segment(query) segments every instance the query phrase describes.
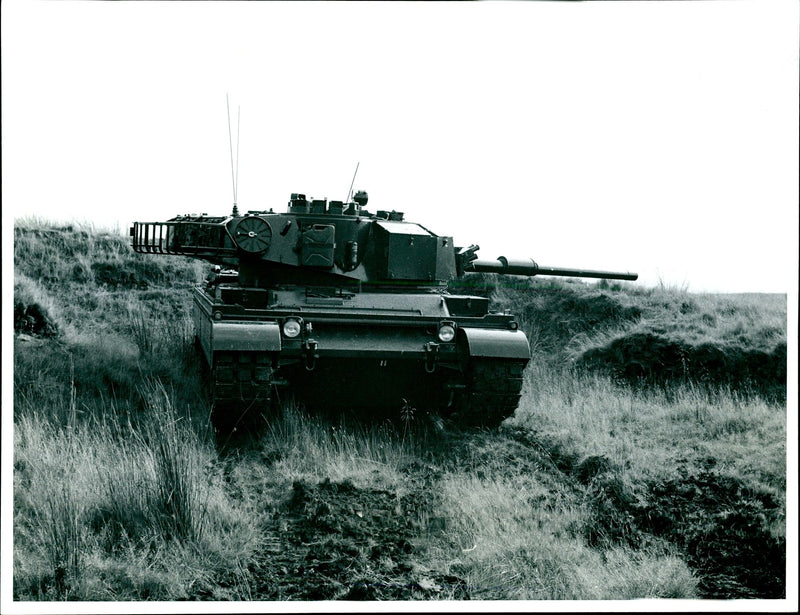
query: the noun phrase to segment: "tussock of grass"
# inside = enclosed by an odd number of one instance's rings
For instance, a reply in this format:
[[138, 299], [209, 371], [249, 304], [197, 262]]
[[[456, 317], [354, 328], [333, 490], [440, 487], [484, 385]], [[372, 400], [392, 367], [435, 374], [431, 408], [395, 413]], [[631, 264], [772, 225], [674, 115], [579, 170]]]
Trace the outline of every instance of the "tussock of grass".
[[472, 595], [477, 598], [580, 600], [646, 598], [690, 598], [695, 596], [696, 580], [678, 557], [655, 551], [634, 551], [617, 547], [600, 552], [587, 546], [580, 540], [589, 517], [576, 495], [567, 493], [555, 498], [544, 486], [529, 478], [527, 487], [519, 485], [519, 475], [510, 481], [494, 476], [490, 479], [451, 473], [442, 482], [444, 497], [443, 508], [447, 511], [450, 540], [461, 549], [450, 565], [450, 572], [465, 576]]
[[350, 480], [356, 484], [367, 485], [379, 482], [398, 485], [400, 471], [420, 453], [420, 441], [415, 438], [403, 438], [396, 428], [387, 423], [375, 424], [349, 424], [308, 415], [292, 405], [287, 405], [279, 416], [269, 420], [261, 441], [262, 456], [273, 462], [272, 470], [287, 481], [304, 480], [315, 480], [322, 476], [338, 481]]
[[112, 288], [146, 288], [150, 286], [178, 284], [184, 286], [200, 280], [202, 265], [196, 261], [174, 257], [154, 259], [133, 252], [128, 238], [118, 233], [81, 227], [74, 224], [57, 228], [47, 226], [40, 221], [19, 221], [15, 222], [15, 268], [30, 278], [54, 286], [66, 288], [76, 285], [90, 284]]
[[70, 587], [79, 577], [83, 563], [84, 541], [82, 527], [86, 511], [84, 506], [75, 493], [62, 482], [53, 488], [42, 498], [41, 507], [36, 509], [34, 514], [39, 542], [48, 545], [44, 558], [47, 572], [46, 578], [51, 579], [57, 593], [67, 595]]
[[664, 389], [637, 390], [616, 383], [601, 375], [565, 370], [557, 374], [541, 365], [533, 365], [529, 374], [531, 381], [530, 394], [522, 402], [510, 424], [528, 427], [562, 447], [574, 451], [579, 459], [598, 454], [606, 457], [634, 483], [643, 483], [663, 476], [665, 469], [713, 456], [721, 468], [776, 494], [785, 490], [785, 450], [786, 416], [783, 406], [769, 403], [757, 395], [748, 395], [720, 387], [710, 387], [689, 383]]
[[[146, 302], [137, 297], [127, 299], [127, 313], [128, 329], [143, 358], [150, 362], [179, 353], [184, 349], [191, 347], [194, 341], [194, 325], [189, 315], [180, 310], [169, 310], [171, 306], [155, 301]], [[160, 314], [164, 310], [168, 314]]]
[[142, 420], [143, 429], [110, 421], [59, 427], [40, 415], [26, 412], [18, 419], [15, 431], [15, 560], [20, 563], [15, 575], [15, 595], [21, 598], [60, 599], [74, 597], [93, 599], [119, 595], [165, 599], [185, 598], [199, 577], [219, 575], [237, 567], [260, 544], [256, 524], [246, 507], [239, 507], [226, 495], [222, 473], [211, 444], [200, 439], [187, 417], [179, 416], [162, 387], [152, 383], [150, 413]]
[[202, 538], [207, 528], [207, 498], [209, 494], [198, 480], [203, 474], [204, 466], [212, 461], [212, 452], [199, 441], [191, 426], [187, 424], [187, 417], [178, 416], [163, 385], [156, 381], [149, 381], [147, 385], [146, 397], [149, 409], [149, 420], [145, 423], [144, 437], [153, 455], [155, 474], [154, 478], [156, 506], [160, 513], [156, 516], [162, 534], [168, 538], [174, 537], [182, 540]]

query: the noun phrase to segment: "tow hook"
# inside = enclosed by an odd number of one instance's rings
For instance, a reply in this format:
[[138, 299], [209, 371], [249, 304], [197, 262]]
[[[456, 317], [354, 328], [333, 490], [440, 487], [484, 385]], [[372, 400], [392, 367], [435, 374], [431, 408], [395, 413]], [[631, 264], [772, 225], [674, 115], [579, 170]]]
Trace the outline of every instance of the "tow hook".
[[316, 361], [319, 356], [317, 352], [317, 348], [318, 344], [316, 340], [310, 339], [304, 341], [302, 346], [303, 350], [303, 358], [304, 366], [307, 371], [313, 371], [316, 365]]
[[432, 373], [435, 371], [437, 358], [439, 349], [439, 344], [433, 342], [429, 342], [424, 345], [425, 353], [425, 371], [428, 373]]

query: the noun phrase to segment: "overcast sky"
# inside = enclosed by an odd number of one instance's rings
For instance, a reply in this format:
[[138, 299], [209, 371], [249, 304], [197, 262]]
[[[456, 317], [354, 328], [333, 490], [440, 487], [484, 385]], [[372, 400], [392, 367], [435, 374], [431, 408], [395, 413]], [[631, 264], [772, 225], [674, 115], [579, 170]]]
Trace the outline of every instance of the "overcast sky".
[[798, 254], [798, 2], [402, 3], [36, 3], [2, 2], [3, 232], [8, 233], [15, 218], [33, 216], [56, 221], [78, 220], [125, 231], [133, 220], [164, 220], [183, 212], [229, 213], [233, 201], [226, 101], [229, 93], [235, 139], [237, 108], [241, 108], [239, 209], [284, 209], [291, 191], [318, 198], [345, 199], [357, 163], [361, 163], [354, 188], [369, 191], [369, 210], [396, 209], [438, 234], [454, 236], [457, 245], [481, 244], [481, 257], [530, 256], [543, 265], [639, 271], [642, 285], [665, 283], [694, 291], [785, 292], [796, 286]]

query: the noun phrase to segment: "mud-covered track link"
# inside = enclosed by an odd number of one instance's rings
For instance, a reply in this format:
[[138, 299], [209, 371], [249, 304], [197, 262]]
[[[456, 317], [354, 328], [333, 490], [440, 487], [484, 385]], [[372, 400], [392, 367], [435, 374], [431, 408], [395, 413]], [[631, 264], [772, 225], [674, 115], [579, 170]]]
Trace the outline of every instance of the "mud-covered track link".
[[272, 365], [272, 358], [268, 353], [246, 352], [219, 352], [215, 354], [214, 367], [214, 400], [221, 402], [268, 402], [270, 398], [270, 382], [273, 370]]
[[519, 403], [523, 381], [523, 374], [527, 361], [515, 359], [494, 359], [472, 358], [467, 371], [466, 386], [460, 397], [459, 402], [448, 417], [452, 423], [460, 427], [480, 427], [495, 428], [514, 413]]
[[264, 412], [270, 409], [274, 398], [273, 369], [273, 358], [269, 353], [247, 352], [217, 352], [214, 358], [214, 367], [207, 376], [209, 380], [208, 385], [209, 401], [212, 405], [212, 417], [217, 428], [221, 431], [230, 430], [245, 423], [251, 423]]

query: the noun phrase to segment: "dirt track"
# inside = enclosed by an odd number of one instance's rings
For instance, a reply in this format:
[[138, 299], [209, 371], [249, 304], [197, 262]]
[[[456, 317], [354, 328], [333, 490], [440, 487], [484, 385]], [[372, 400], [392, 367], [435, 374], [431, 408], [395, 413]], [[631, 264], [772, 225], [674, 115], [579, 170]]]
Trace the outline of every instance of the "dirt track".
[[[348, 481], [295, 482], [278, 503], [264, 531], [266, 545], [249, 569], [253, 600], [414, 600], [482, 598], [480, 588], [470, 587], [468, 579], [425, 567], [424, 544], [429, 541], [429, 533], [444, 530], [445, 520], [435, 518], [438, 474], [428, 465], [413, 463], [404, 470], [419, 488], [403, 495], [387, 490], [360, 488]], [[579, 460], [538, 439], [534, 433], [520, 429], [504, 429], [495, 437], [504, 462], [512, 466], [550, 465], [560, 481], [583, 493], [594, 509], [594, 523], [587, 528], [587, 543], [603, 550], [613, 543], [638, 548], [654, 541], [667, 541], [682, 551], [698, 580], [699, 597], [718, 599], [753, 598], [775, 599], [784, 597], [785, 542], [769, 535], [768, 523], [779, 514], [779, 506], [768, 494], [747, 492], [741, 484], [716, 472], [714, 459], [703, 460], [706, 470], [693, 474], [685, 470], [679, 478], [651, 486], [642, 499], [623, 487], [612, 464], [602, 456]], [[470, 441], [463, 436], [454, 439], [442, 464], [461, 465]]]
[[290, 496], [276, 513], [267, 531], [268, 547], [259, 554], [258, 563], [250, 570], [257, 581], [253, 600], [426, 600], [445, 596], [454, 599], [469, 599], [466, 583], [460, 578], [430, 570], [415, 562], [415, 537], [422, 527], [420, 520], [428, 506], [429, 499], [423, 492], [401, 496], [387, 491], [356, 488], [350, 481], [334, 483], [327, 480], [315, 485], [295, 481]]

